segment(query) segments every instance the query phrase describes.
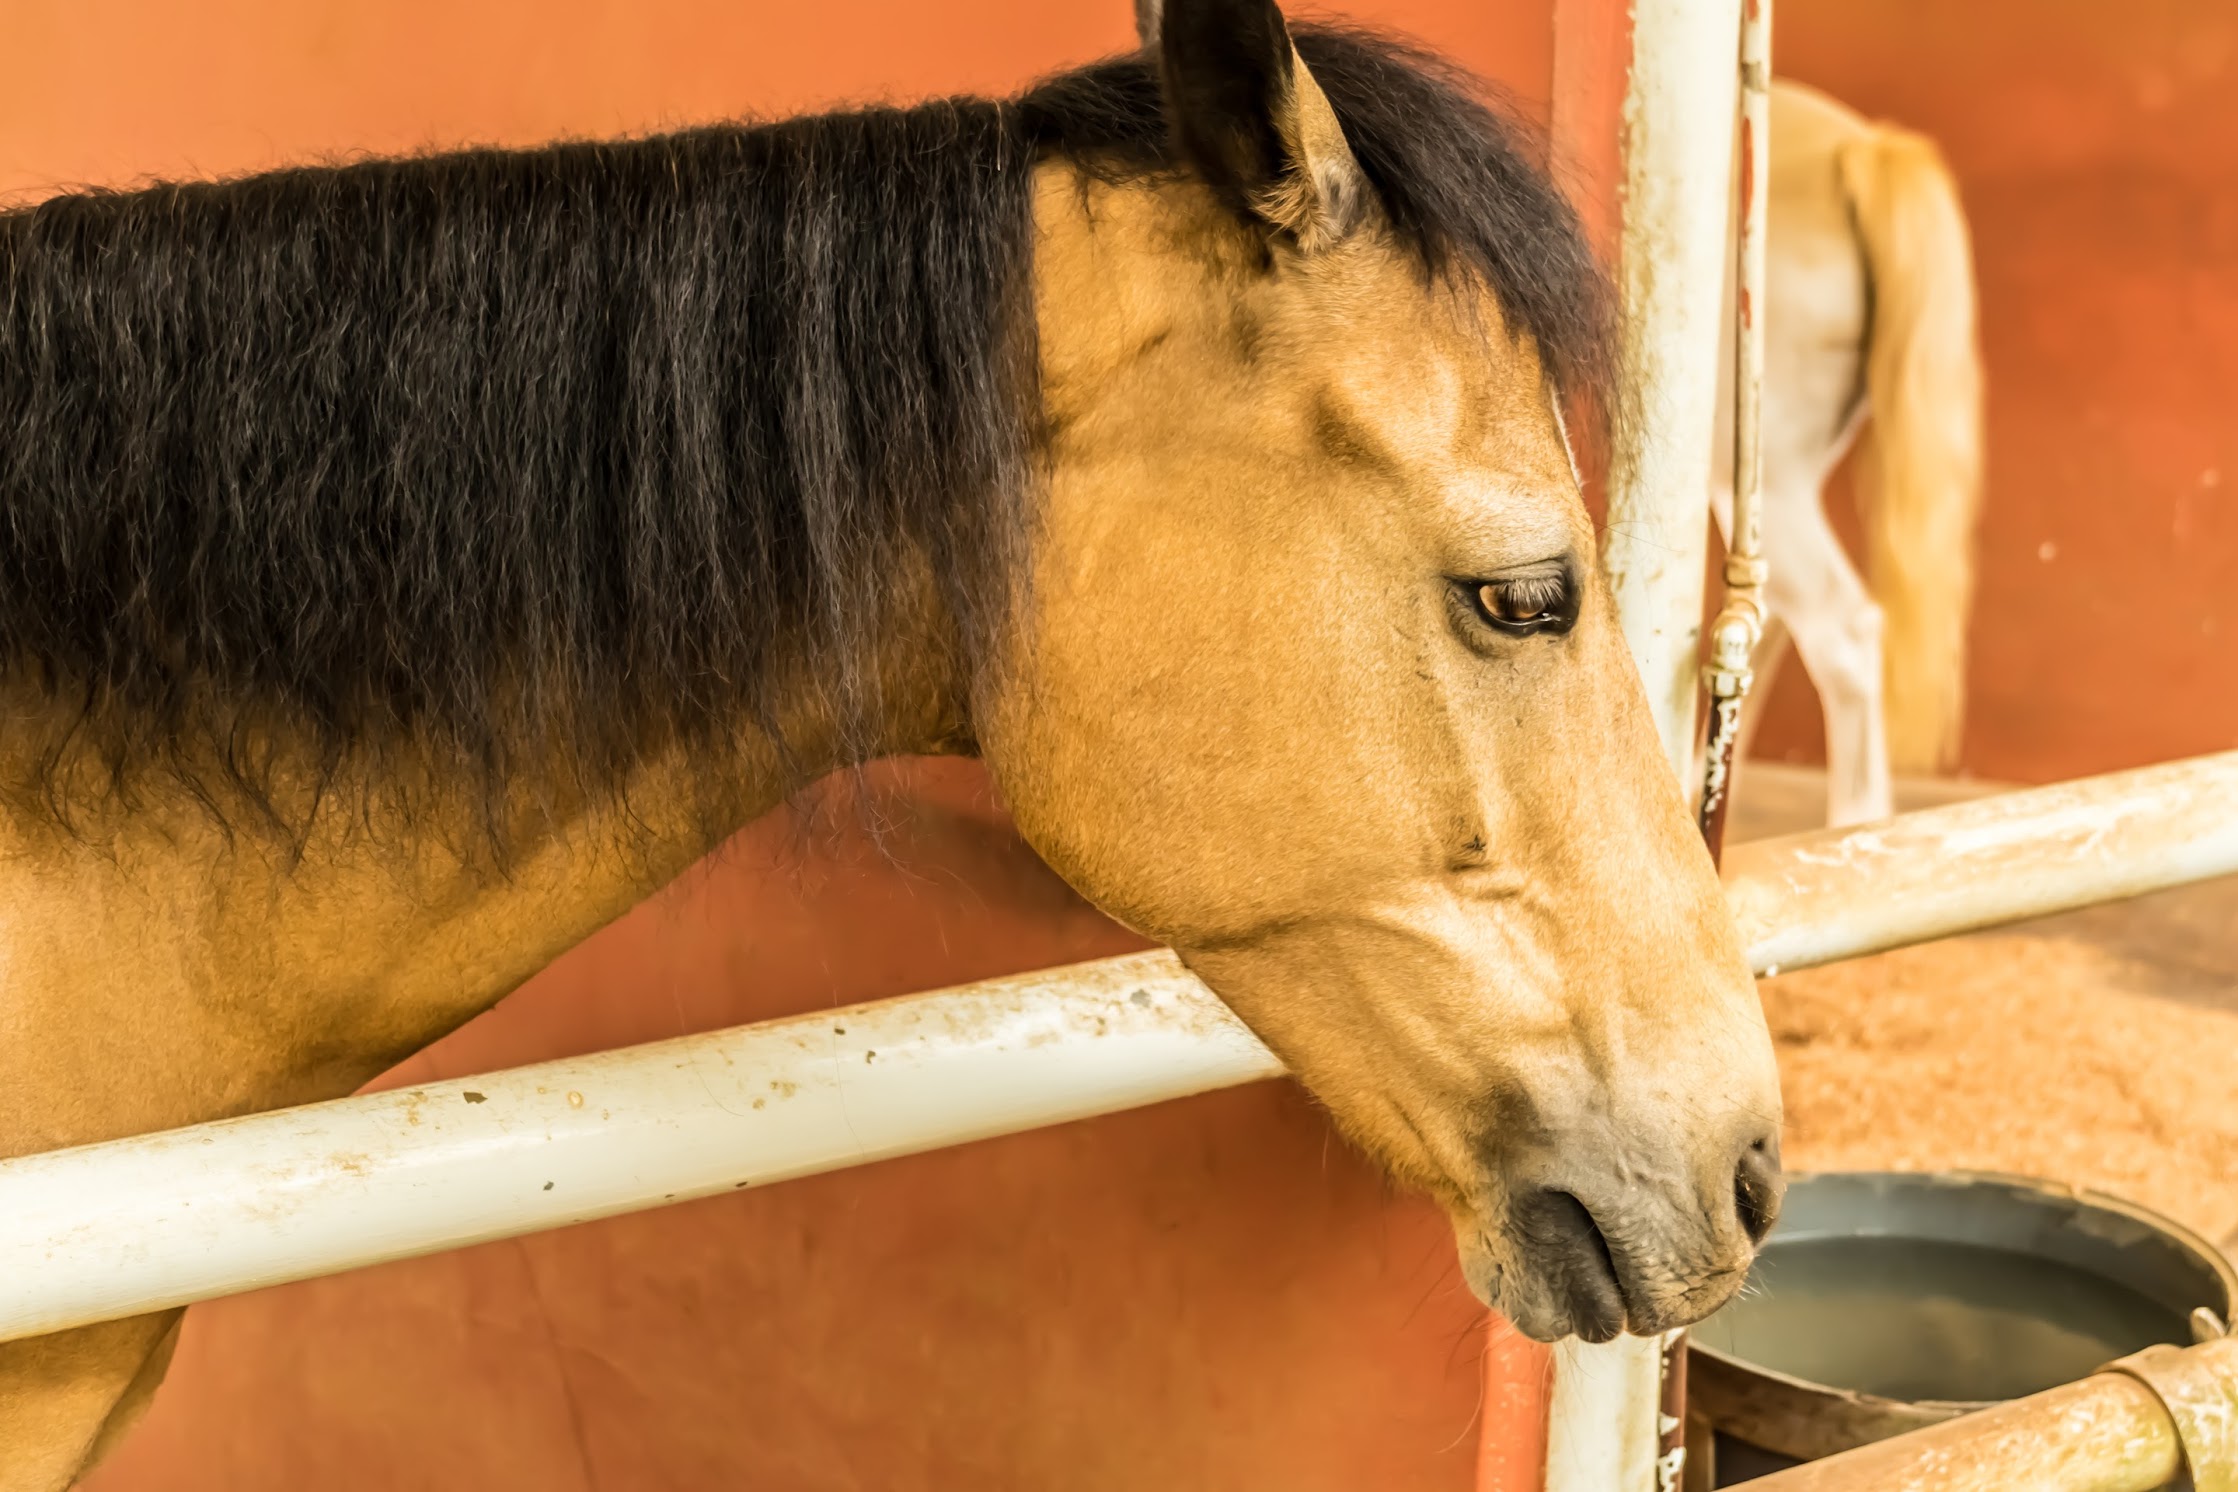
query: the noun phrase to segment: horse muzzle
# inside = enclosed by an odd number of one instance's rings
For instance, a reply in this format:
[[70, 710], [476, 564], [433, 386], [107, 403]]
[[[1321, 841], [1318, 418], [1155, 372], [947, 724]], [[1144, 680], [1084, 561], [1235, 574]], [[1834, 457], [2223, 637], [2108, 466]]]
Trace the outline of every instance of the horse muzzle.
[[1721, 1306], [1742, 1288], [1756, 1249], [1776, 1221], [1783, 1191], [1776, 1133], [1753, 1127], [1724, 1149], [1719, 1163], [1696, 1185], [1657, 1184], [1655, 1168], [1627, 1165], [1587, 1174], [1571, 1159], [1555, 1171], [1529, 1162], [1503, 1168], [1511, 1178], [1501, 1227], [1491, 1234], [1480, 1228], [1464, 1232], [1463, 1266], [1472, 1289], [1528, 1336], [1548, 1342], [1571, 1336], [1602, 1343], [1626, 1332], [1646, 1336], [1695, 1323]]

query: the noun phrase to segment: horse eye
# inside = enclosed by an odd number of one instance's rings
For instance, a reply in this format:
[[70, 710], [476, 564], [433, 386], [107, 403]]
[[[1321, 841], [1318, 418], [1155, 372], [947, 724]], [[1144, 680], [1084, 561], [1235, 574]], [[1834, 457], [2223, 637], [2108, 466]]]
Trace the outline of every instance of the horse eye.
[[1473, 591], [1476, 605], [1483, 619], [1502, 630], [1527, 633], [1567, 625], [1573, 618], [1567, 578], [1560, 574], [1542, 574], [1479, 582]]

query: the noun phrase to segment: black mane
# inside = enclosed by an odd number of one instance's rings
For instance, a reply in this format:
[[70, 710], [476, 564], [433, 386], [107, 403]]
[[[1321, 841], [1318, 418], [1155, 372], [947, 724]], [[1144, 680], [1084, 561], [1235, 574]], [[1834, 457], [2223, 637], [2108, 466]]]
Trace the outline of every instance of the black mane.
[[[43, 700], [29, 780], [0, 788], [51, 797], [65, 751], [96, 762], [120, 795], [153, 771], [216, 801], [271, 806], [256, 721], [285, 721], [327, 772], [366, 750], [435, 752], [501, 790], [525, 759], [611, 791], [654, 734], [701, 740], [774, 715], [772, 663], [817, 658], [838, 716], [861, 723], [875, 706], [857, 660], [901, 556], [929, 552], [966, 646], [981, 657], [1011, 598], [1013, 561], [1029, 517], [1038, 411], [1030, 314], [1030, 170], [1055, 154], [1121, 174], [1173, 171], [1153, 68], [1131, 55], [1059, 75], [1011, 101], [958, 99], [609, 143], [455, 153], [61, 197], [0, 215], [0, 681]], [[1295, 37], [1398, 232], [1429, 274], [1480, 276], [1565, 386], [1591, 385], [1605, 370], [1601, 284], [1569, 209], [1468, 81], [1421, 54], [1352, 31], [1300, 26]]]

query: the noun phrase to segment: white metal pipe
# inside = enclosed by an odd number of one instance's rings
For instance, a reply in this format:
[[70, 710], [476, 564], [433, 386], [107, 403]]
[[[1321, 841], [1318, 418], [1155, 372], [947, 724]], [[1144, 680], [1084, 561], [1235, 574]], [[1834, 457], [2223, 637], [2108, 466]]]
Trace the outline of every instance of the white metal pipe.
[[1011, 1133], [1279, 1075], [1283, 1066], [1171, 954], [1155, 952], [257, 1116], [0, 1162], [0, 1341]]
[[[1742, 0], [1738, 77], [1739, 121], [1735, 144], [1734, 239], [1735, 264], [1733, 482], [1730, 553], [1746, 559], [1761, 559], [1762, 438], [1760, 430], [1766, 334], [1762, 313], [1767, 292], [1770, 142], [1771, 0]], [[1728, 585], [1741, 584], [1728, 575]]]
[[1621, 1336], [1608, 1343], [1594, 1344], [1571, 1338], [1556, 1345], [1553, 1352], [1544, 1486], [1548, 1492], [1651, 1492], [1657, 1458], [1661, 1393], [1661, 1339]]
[[[1741, 0], [1635, 0], [1623, 119], [1623, 203], [1618, 266], [1623, 369], [1632, 403], [1611, 454], [1605, 572], [1668, 757], [1682, 783], [1692, 778], [1708, 519], [1738, 83], [1736, 60]], [[1547, 1492], [1650, 1492], [1657, 1482], [1660, 1349], [1656, 1341], [1622, 1337], [1606, 1345], [1569, 1347], [1556, 1359], [1548, 1426]]]
[[[1278, 1075], [1281, 1065], [1170, 953], [1153, 952], [469, 1078], [0, 1162], [0, 1341], [1101, 1114]], [[1944, 807], [1877, 825], [1736, 847], [1726, 885], [1756, 968], [1796, 967], [2238, 870], [2238, 752]], [[1584, 1349], [1566, 1355], [1570, 1387], [1621, 1407], [1639, 1387], [1619, 1361]], [[1563, 1465], [1585, 1476], [1593, 1447], [1574, 1440]]]
[[1962, 802], [1838, 832], [1820, 832], [1735, 846], [1724, 869], [1728, 899], [1759, 974], [1816, 965], [2238, 872], [2238, 750]]
[[1624, 103], [1623, 217], [1618, 267], [1624, 371], [1634, 403], [1610, 460], [1608, 525], [1604, 559], [1620, 618], [1673, 764], [1682, 780], [1691, 776], [1716, 406], [1738, 82], [1736, 60], [1741, 0], [1638, 0], [1633, 8], [1632, 55]]

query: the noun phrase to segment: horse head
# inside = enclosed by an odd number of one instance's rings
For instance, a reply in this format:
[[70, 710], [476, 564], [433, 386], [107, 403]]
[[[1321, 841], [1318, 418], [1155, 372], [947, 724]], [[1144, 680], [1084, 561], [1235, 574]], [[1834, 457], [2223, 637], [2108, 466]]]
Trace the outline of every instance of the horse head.
[[1698, 1319], [1734, 1293], [1777, 1210], [1779, 1103], [1773, 1058], [1747, 965], [1615, 619], [1559, 410], [1590, 316], [1591, 266], [1554, 191], [1488, 137], [1493, 120], [1417, 60], [1340, 33], [1289, 30], [1270, 0], [1174, 0], [1145, 17], [1176, 168], [1135, 173], [1052, 159], [1037, 182], [1034, 263], [1047, 473], [1015, 635], [974, 708], [976, 735], [1025, 835], [1084, 895], [1178, 953], [1286, 1062], [1356, 1142], [1451, 1215], [1470, 1286], [1534, 1336], [1644, 1334]]

